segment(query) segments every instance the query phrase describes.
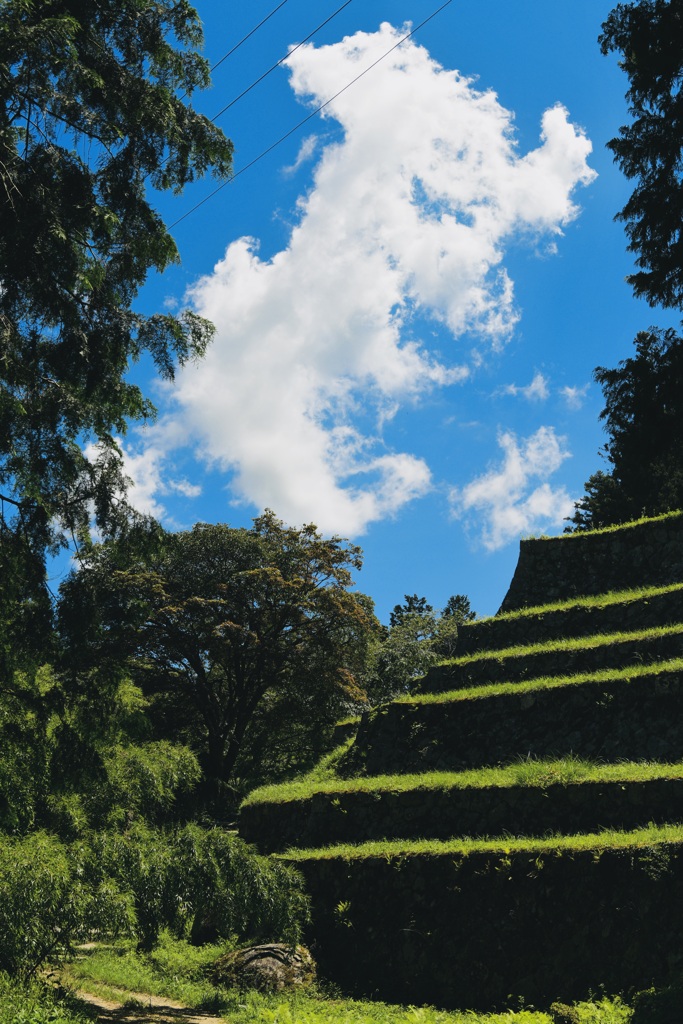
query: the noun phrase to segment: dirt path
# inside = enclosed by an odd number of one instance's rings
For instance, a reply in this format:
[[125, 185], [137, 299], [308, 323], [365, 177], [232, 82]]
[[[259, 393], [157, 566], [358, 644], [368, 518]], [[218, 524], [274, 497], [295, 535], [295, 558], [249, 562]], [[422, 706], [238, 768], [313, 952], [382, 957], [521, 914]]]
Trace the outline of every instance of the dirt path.
[[93, 994], [80, 987], [75, 993], [77, 998], [97, 1010], [98, 1014], [97, 1019], [100, 1024], [225, 1024], [225, 1018], [217, 1017], [206, 1012], [186, 1007], [167, 998], [121, 990], [122, 1000], [136, 1000], [143, 1005], [139, 1007], [123, 1006], [119, 1003], [111, 1002]]

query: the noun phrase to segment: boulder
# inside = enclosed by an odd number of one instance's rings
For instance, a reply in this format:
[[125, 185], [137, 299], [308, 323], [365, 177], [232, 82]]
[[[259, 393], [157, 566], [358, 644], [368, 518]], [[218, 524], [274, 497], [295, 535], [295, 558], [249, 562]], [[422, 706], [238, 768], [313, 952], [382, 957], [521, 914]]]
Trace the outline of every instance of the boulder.
[[294, 947], [279, 943], [270, 943], [251, 947], [226, 954], [218, 959], [213, 965], [212, 974], [212, 983], [242, 990], [253, 989], [264, 992], [278, 992], [284, 989], [305, 988], [315, 980], [316, 972], [315, 963], [309, 951], [302, 945]]

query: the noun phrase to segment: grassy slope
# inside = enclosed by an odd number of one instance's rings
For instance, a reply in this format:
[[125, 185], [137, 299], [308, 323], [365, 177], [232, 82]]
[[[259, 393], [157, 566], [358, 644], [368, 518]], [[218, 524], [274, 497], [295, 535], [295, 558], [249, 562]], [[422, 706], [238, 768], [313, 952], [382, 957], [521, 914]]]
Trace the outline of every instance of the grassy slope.
[[621, 591], [613, 591], [597, 595], [584, 596], [564, 601], [558, 601], [539, 606], [526, 607], [475, 620], [477, 624], [490, 622], [494, 620], [504, 622], [533, 617], [559, 611], [569, 611], [577, 609], [604, 608], [612, 605], [621, 604], [644, 600], [683, 590], [683, 583], [675, 583], [661, 586], [638, 588]]
[[403, 704], [451, 703], [470, 700], [479, 700], [504, 694], [514, 694], [527, 693], [566, 686], [633, 679], [648, 676], [655, 678], [664, 673], [683, 673], [683, 657], [646, 665], [635, 665], [620, 669], [606, 669], [595, 672], [563, 676], [542, 677], [511, 683], [500, 683], [436, 693], [414, 694], [399, 697], [392, 703]]

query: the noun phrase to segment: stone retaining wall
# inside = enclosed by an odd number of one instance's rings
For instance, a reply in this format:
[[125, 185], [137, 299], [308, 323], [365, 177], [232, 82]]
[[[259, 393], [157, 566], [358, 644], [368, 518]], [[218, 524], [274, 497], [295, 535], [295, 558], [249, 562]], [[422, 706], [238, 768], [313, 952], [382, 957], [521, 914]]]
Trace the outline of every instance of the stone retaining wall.
[[680, 590], [648, 597], [637, 597], [599, 607], [559, 609], [538, 614], [509, 618], [498, 616], [463, 624], [459, 629], [457, 655], [466, 655], [482, 650], [494, 650], [521, 644], [530, 644], [558, 639], [661, 626], [676, 622], [683, 622], [683, 585]]
[[665, 672], [626, 679], [568, 685], [525, 693], [507, 693], [442, 703], [393, 702], [363, 716], [356, 742], [339, 764], [339, 773], [349, 776], [464, 769], [509, 763], [518, 757], [550, 758], [572, 754], [594, 760], [633, 760], [678, 761], [681, 756], [681, 722], [683, 718], [683, 681], [679, 672]]
[[314, 847], [340, 843], [357, 843], [381, 839], [416, 839], [427, 835], [436, 840], [462, 835], [474, 836], [570, 834], [594, 832], [604, 828], [628, 830], [654, 823], [662, 824], [683, 820], [683, 779], [658, 779], [645, 782], [589, 782], [564, 785], [433, 789], [417, 788], [406, 791], [391, 791], [319, 793], [305, 800], [247, 805], [240, 810], [239, 834], [267, 854], [293, 847]]
[[500, 608], [501, 612], [568, 599], [579, 596], [683, 581], [683, 512], [604, 532], [579, 532], [553, 538], [525, 540], [521, 542], [519, 561], [509, 589]]
[[605, 643], [599, 646], [576, 650], [545, 651], [532, 654], [522, 653], [504, 658], [496, 657], [495, 650], [489, 657], [463, 664], [433, 666], [418, 684], [418, 692], [431, 693], [486, 685], [491, 683], [523, 681], [537, 678], [570, 675], [651, 663], [681, 657], [683, 653], [683, 631], [656, 637]]
[[308, 938], [318, 960], [321, 975], [354, 994], [383, 998], [394, 1002], [486, 1010], [501, 1008], [521, 995], [526, 1003], [546, 1008], [553, 1000], [574, 1001], [604, 989], [609, 993], [666, 982], [683, 964], [683, 853], [678, 843], [622, 850], [545, 853], [492, 853], [378, 857], [348, 861], [341, 858], [294, 861], [304, 875], [312, 897], [313, 921]]

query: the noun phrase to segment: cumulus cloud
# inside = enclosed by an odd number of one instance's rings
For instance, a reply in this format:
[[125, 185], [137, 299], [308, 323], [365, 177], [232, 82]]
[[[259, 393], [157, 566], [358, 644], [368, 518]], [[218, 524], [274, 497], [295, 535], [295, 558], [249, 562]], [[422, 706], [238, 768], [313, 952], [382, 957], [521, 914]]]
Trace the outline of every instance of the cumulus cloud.
[[501, 393], [514, 396], [520, 395], [530, 401], [545, 401], [549, 396], [548, 382], [542, 373], [537, 372], [534, 376], [530, 384], [525, 386], [519, 386], [512, 384], [506, 385], [501, 388]]
[[[323, 148], [286, 249], [262, 260], [257, 239], [243, 237], [230, 244], [222, 261], [190, 291], [194, 306], [217, 325], [217, 335], [204, 361], [179, 373], [171, 416], [207, 463], [228, 473], [234, 498], [273, 508], [288, 521], [314, 520], [323, 529], [355, 535], [431, 489], [431, 471], [422, 457], [385, 448], [381, 429], [404, 404], [415, 402], [428, 391], [462, 382], [469, 373], [456, 349], [446, 358], [429, 350], [435, 322], [454, 339], [466, 332], [500, 348], [518, 319], [512, 283], [503, 264], [506, 241], [527, 235], [534, 246], [540, 237], [557, 237], [577, 213], [572, 191], [594, 177], [586, 162], [591, 146], [560, 105], [543, 113], [540, 146], [522, 157], [516, 146], [511, 115], [491, 91], [479, 91], [468, 79], [435, 63], [425, 49], [411, 42], [399, 48], [323, 111], [343, 127], [342, 139]], [[290, 59], [292, 89], [301, 100], [318, 106], [396, 43], [403, 32], [384, 23], [376, 33], [358, 33], [330, 46], [302, 46]], [[306, 141], [294, 166], [311, 154]]]
[[512, 432], [501, 433], [498, 442], [503, 451], [502, 465], [491, 469], [460, 489], [453, 488], [450, 495], [451, 510], [455, 518], [464, 518], [471, 526], [476, 522], [481, 541], [488, 550], [495, 550], [523, 534], [539, 532], [551, 526], [558, 526], [573, 510], [573, 502], [564, 487], [554, 489], [547, 483], [547, 477], [553, 474], [570, 455], [565, 445], [565, 439], [556, 435], [552, 427], [543, 426], [529, 437], [520, 441]]

